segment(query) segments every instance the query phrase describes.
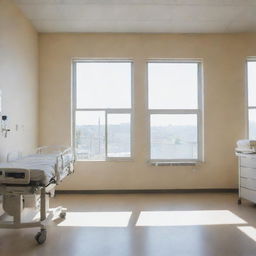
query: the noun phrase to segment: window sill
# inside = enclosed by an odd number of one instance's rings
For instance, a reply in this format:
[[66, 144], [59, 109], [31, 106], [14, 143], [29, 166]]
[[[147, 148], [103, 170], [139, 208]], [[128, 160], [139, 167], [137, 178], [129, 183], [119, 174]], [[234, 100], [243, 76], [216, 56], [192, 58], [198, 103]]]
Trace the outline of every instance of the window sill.
[[150, 164], [152, 166], [194, 166], [202, 164], [202, 161], [196, 161], [180, 162], [167, 162], [155, 161], [151, 161]]
[[132, 162], [135, 160], [132, 158], [115, 158], [117, 159], [111, 158], [107, 158], [109, 159], [99, 160], [87, 160], [77, 159], [76, 162], [89, 163], [102, 163], [117, 162]]

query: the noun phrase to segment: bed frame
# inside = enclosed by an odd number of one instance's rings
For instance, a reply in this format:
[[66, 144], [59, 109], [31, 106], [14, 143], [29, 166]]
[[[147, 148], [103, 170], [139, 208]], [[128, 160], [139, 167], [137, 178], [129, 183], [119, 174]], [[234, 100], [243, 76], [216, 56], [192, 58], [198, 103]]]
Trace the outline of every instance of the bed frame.
[[[57, 154], [56, 158], [55, 177], [47, 186], [41, 185], [36, 182], [31, 182], [30, 177], [30, 170], [26, 169], [8, 168], [0, 169], [0, 194], [3, 195], [3, 208], [6, 214], [13, 216], [13, 221], [0, 221], [0, 228], [12, 228], [16, 229], [25, 228], [40, 227], [40, 231], [36, 234], [35, 238], [39, 245], [45, 242], [47, 233], [46, 226], [49, 220], [54, 216], [58, 216], [61, 218], [65, 218], [66, 214], [66, 208], [58, 207], [51, 211], [49, 211], [49, 197], [53, 197], [55, 193], [55, 187], [61, 182], [64, 177], [62, 174], [64, 169], [66, 174], [71, 174], [74, 170], [73, 166], [74, 162], [74, 157], [67, 163], [64, 159], [67, 154], [73, 154], [71, 149], [57, 146], [53, 146], [49, 147], [42, 147], [37, 149], [37, 154], [50, 154], [52, 153]], [[33, 196], [35, 200], [34, 205], [40, 212], [40, 221], [23, 222], [22, 224], [21, 217], [22, 211], [26, 206], [26, 196]]]

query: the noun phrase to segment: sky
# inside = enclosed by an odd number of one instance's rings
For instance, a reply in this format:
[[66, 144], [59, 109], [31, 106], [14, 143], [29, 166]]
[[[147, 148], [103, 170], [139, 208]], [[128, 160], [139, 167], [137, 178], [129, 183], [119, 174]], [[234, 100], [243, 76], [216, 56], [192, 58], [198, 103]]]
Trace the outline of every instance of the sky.
[[198, 91], [198, 83], [197, 79], [198, 69], [198, 63], [148, 63], [148, 75], [149, 109], [197, 109], [198, 103], [197, 105], [198, 97], [197, 98]]
[[85, 62], [81, 63], [77, 63], [77, 75], [76, 79], [77, 83], [77, 108], [131, 108], [131, 63], [118, 63], [112, 62], [106, 63], [98, 62], [94, 63], [90, 62]]
[[[104, 111], [77, 111], [76, 114], [76, 124], [79, 125], [98, 125], [100, 121], [100, 125], [105, 125], [105, 115]], [[130, 123], [130, 114], [114, 114], [110, 113], [112, 114], [108, 114], [108, 121], [107, 119], [108, 124], [113, 125], [117, 125], [126, 123]]]

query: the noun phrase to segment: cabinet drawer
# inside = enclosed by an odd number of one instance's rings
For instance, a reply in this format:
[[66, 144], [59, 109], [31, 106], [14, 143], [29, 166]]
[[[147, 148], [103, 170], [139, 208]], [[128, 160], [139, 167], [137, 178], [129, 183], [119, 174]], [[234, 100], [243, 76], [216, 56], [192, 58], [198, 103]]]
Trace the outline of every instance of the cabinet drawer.
[[244, 167], [240, 167], [240, 176], [246, 178], [255, 178], [256, 180], [256, 169]]
[[247, 189], [245, 188], [241, 188], [240, 191], [240, 195], [241, 197], [251, 201], [255, 203], [256, 203], [256, 191]]
[[252, 179], [242, 178], [240, 180], [240, 185], [241, 187], [249, 189], [254, 190], [256, 191], [256, 179]]
[[256, 168], [256, 157], [254, 156], [241, 156], [240, 159], [240, 166], [252, 168]]

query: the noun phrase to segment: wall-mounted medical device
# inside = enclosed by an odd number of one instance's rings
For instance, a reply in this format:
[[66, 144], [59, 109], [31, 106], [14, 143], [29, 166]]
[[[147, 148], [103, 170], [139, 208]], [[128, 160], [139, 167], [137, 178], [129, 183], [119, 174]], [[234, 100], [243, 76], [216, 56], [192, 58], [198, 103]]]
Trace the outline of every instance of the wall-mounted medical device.
[[0, 131], [6, 139], [7, 135], [8, 137], [8, 132], [12, 131], [8, 128], [8, 118], [7, 116], [2, 114], [2, 94], [0, 89]]
[[6, 136], [7, 138], [8, 132], [12, 131], [8, 128], [8, 117], [6, 115], [2, 115], [1, 118], [1, 129], [2, 133], [6, 139]]

